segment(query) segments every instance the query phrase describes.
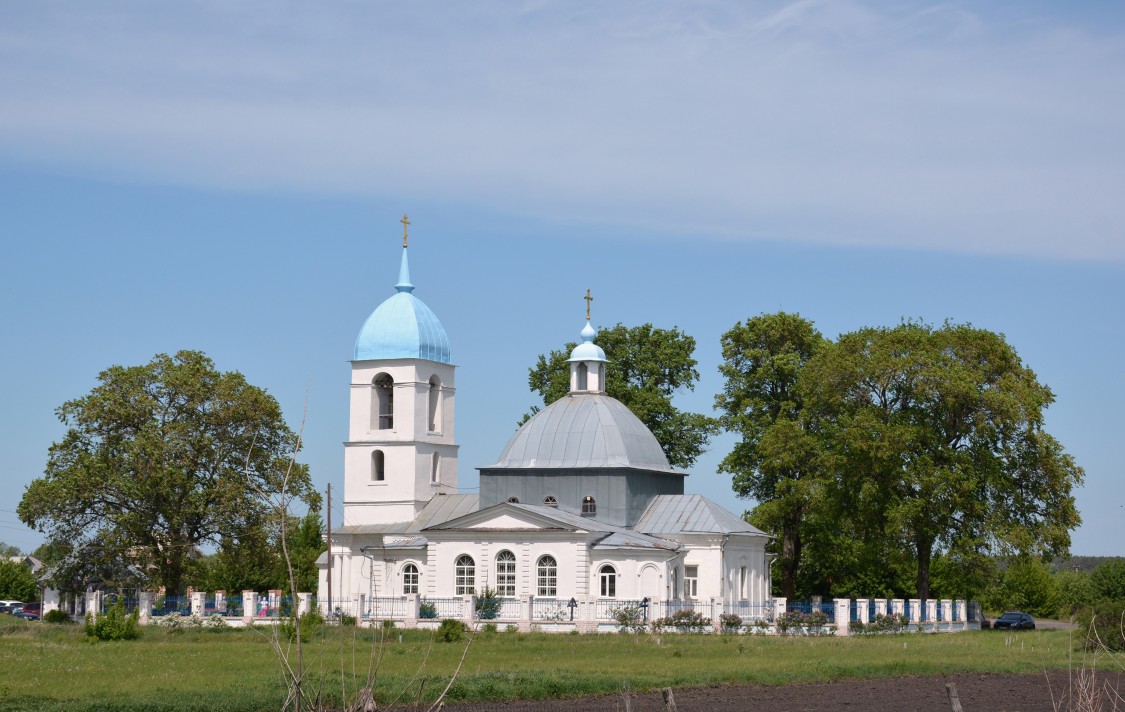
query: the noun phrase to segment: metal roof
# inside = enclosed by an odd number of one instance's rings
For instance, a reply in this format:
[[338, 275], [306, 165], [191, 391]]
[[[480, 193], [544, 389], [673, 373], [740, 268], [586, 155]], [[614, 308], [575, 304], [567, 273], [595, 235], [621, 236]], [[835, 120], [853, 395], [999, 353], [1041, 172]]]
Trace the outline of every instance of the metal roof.
[[554, 402], [536, 414], [520, 428], [507, 444], [497, 463], [479, 469], [596, 468], [631, 468], [669, 472], [674, 472], [655, 437], [639, 419], [623, 404], [607, 395], [595, 393], [572, 393]]
[[353, 525], [345, 525], [333, 530], [333, 534], [415, 534], [427, 527], [447, 521], [478, 510], [479, 495], [475, 494], [437, 494], [430, 500], [413, 521], [405, 522]]
[[448, 337], [441, 323], [431, 309], [411, 293], [415, 286], [410, 282], [407, 251], [404, 247], [401, 261], [399, 281], [395, 287], [397, 292], [378, 306], [366, 320], [357, 337], [354, 353], [354, 360], [409, 358], [419, 358], [445, 363], [451, 363]]
[[659, 495], [654, 498], [635, 525], [636, 530], [658, 536], [668, 534], [693, 533], [742, 533], [766, 536], [763, 532], [719, 505], [698, 494], [690, 495]]

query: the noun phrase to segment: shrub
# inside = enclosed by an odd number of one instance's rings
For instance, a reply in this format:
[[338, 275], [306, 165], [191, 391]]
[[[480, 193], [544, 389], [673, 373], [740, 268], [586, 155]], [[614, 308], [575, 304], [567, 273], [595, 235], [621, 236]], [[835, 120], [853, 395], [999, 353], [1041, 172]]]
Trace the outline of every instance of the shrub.
[[435, 619], [437, 616], [437, 612], [436, 605], [423, 599], [420, 603], [419, 608], [419, 619]]
[[344, 626], [356, 626], [357, 622], [357, 617], [347, 614], [341, 613], [338, 615], [338, 619], [339, 625]]
[[892, 614], [877, 614], [869, 623], [856, 622], [851, 624], [851, 631], [858, 635], [891, 634], [902, 632], [908, 625], [908, 620], [905, 614]]
[[[654, 631], [666, 628], [675, 628], [682, 632], [701, 632], [712, 625], [711, 618], [705, 618], [701, 613], [687, 610], [681, 610], [668, 617], [663, 618], [653, 622]], [[741, 624], [741, 618], [738, 623]]]
[[43, 621], [47, 623], [57, 623], [68, 624], [73, 622], [71, 616], [63, 610], [55, 609], [43, 614]]
[[1078, 617], [1080, 629], [1084, 632], [1086, 648], [1092, 648], [1097, 647], [1099, 641], [1107, 649], [1113, 651], [1125, 651], [1125, 599], [1111, 602], [1103, 602], [1087, 608], [1081, 611]]
[[727, 633], [735, 633], [739, 631], [743, 624], [742, 618], [736, 614], [730, 613], [725, 613], [720, 615], [720, 622], [722, 630]]
[[626, 633], [631, 632], [638, 633], [643, 632], [645, 628], [645, 624], [643, 620], [643, 611], [640, 606], [632, 605], [627, 605], [617, 608], [611, 609], [610, 613], [617, 624], [621, 633]]
[[816, 610], [808, 614], [793, 610], [788, 610], [777, 619], [777, 629], [779, 635], [807, 635], [812, 636], [833, 635], [836, 631], [828, 627], [828, 615], [822, 611]]
[[86, 635], [91, 638], [104, 641], [117, 640], [131, 640], [140, 637], [139, 613], [136, 609], [130, 614], [126, 614], [122, 602], [118, 601], [103, 615], [99, 616], [95, 619], [92, 613], [87, 613], [85, 628]]
[[475, 608], [477, 618], [485, 620], [495, 619], [499, 614], [502, 602], [499, 595], [495, 589], [486, 586], [476, 597]]
[[[313, 608], [300, 616], [300, 638], [302, 643], [308, 643], [324, 620], [318, 608]], [[296, 619], [293, 615], [278, 622], [279, 632], [283, 637], [287, 637], [291, 642], [296, 640]]]
[[1058, 613], [1061, 618], [1069, 618], [1083, 608], [1092, 605], [1097, 599], [1097, 594], [1089, 574], [1081, 571], [1062, 570], [1054, 574], [1055, 584], [1059, 608]]
[[482, 628], [482, 632], [486, 634], [494, 634], [498, 632], [497, 623], [490, 623], [485, 624]]
[[213, 629], [219, 629], [228, 627], [228, 624], [222, 615], [216, 613], [209, 616], [202, 623], [203, 627]]
[[444, 642], [457, 642], [461, 639], [465, 631], [465, 624], [461, 621], [454, 619], [443, 619], [437, 632], [439, 636]]

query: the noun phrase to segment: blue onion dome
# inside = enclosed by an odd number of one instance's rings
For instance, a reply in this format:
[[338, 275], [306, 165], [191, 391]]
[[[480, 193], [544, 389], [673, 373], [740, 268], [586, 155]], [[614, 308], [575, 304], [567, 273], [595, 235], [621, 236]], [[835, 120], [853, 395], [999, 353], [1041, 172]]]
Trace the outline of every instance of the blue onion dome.
[[580, 333], [582, 339], [582, 343], [578, 344], [572, 351], [568, 362], [589, 361], [608, 362], [606, 358], [604, 350], [592, 342], [598, 333], [591, 325], [588, 320], [585, 326]]
[[396, 293], [377, 307], [366, 320], [357, 337], [353, 360], [394, 359], [424, 359], [444, 363], [451, 363], [449, 341], [443, 326], [430, 308], [413, 294], [414, 286], [410, 281], [407, 250], [404, 246], [398, 282], [395, 286]]

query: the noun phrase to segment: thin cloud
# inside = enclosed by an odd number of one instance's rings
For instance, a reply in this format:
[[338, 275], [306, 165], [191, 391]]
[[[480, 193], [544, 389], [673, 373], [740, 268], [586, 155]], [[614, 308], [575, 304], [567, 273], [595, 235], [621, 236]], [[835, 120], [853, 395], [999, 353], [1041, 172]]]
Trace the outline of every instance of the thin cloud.
[[1125, 260], [1125, 204], [1118, 197], [1125, 182], [1125, 55], [1121, 27], [1087, 30], [1072, 18], [973, 12], [945, 3], [900, 10], [873, 3], [806, 1], [790, 3], [536, 3], [279, 5], [275, 3], [164, 5], [156, 15], [148, 3], [6, 5], [0, 44], [0, 155], [113, 175], [226, 188], [413, 195], [540, 215], [650, 226], [674, 233], [709, 225], [714, 237], [1018, 254], [1088, 260]]

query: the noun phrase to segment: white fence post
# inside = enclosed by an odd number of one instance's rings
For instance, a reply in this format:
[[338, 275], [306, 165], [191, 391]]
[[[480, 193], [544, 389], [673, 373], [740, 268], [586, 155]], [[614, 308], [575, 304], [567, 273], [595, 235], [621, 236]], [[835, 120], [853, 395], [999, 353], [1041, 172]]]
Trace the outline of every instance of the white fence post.
[[192, 591], [190, 598], [190, 608], [192, 616], [201, 617], [204, 615], [206, 593], [201, 591]]
[[870, 616], [869, 599], [857, 599], [856, 601], [858, 622], [866, 624], [872, 622], [869, 620]]
[[298, 592], [297, 597], [297, 615], [300, 616], [309, 612], [311, 608], [311, 598], [312, 594], [309, 592]]
[[875, 601], [875, 616], [881, 616], [879, 615], [886, 616], [888, 613], [888, 603], [887, 599], [883, 598], [877, 598]]
[[227, 598], [225, 590], [220, 589], [215, 591], [214, 598], [215, 613], [225, 616], [227, 612]]
[[774, 607], [774, 620], [776, 621], [782, 618], [786, 612], [787, 608], [787, 599], [784, 597], [778, 597], [773, 599]]
[[835, 622], [838, 635], [847, 636], [850, 632], [850, 608], [851, 600], [846, 599], [834, 599], [835, 614]]
[[149, 591], [139, 591], [138, 596], [139, 622], [143, 625], [148, 625], [150, 622], [154, 599], [154, 593]]
[[463, 595], [463, 602], [462, 619], [467, 625], [472, 626], [475, 618], [475, 613], [476, 595]]
[[253, 625], [254, 618], [257, 614], [258, 595], [255, 591], [243, 590], [243, 620], [246, 626]]
[[903, 599], [892, 599], [890, 603], [891, 603], [891, 613], [894, 615], [903, 615], [905, 610], [904, 601]]

